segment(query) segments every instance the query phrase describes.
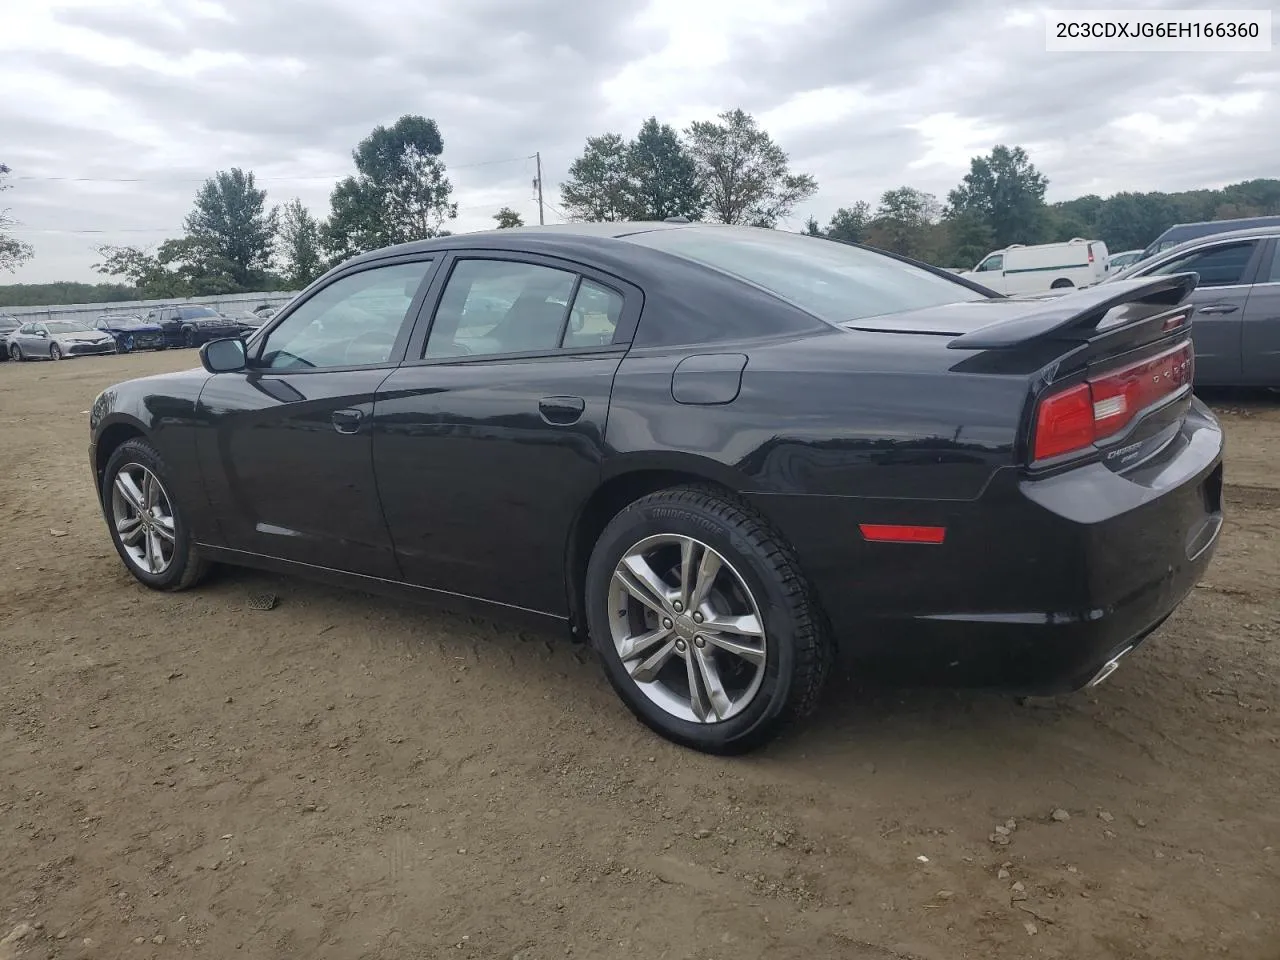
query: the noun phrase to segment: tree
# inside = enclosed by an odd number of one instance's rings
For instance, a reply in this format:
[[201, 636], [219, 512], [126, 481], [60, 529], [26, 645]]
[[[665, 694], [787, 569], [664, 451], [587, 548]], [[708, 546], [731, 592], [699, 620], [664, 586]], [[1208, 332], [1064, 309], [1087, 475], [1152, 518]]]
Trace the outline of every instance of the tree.
[[1039, 240], [1045, 223], [1044, 197], [1049, 180], [1035, 168], [1022, 148], [997, 145], [988, 157], [972, 158], [970, 171], [948, 197], [950, 209], [958, 213], [970, 213], [984, 218], [992, 230], [996, 247], [1003, 247], [1013, 243], [1033, 244]]
[[815, 217], [811, 215], [807, 219], [803, 233], [808, 236], [815, 237], [825, 237], [826, 235], [819, 222]]
[[520, 227], [525, 226], [521, 215], [510, 207], [504, 206], [494, 216], [498, 229], [503, 229]]
[[864, 201], [857, 201], [849, 207], [841, 207], [833, 214], [826, 231], [826, 236], [832, 239], [858, 243], [864, 242], [872, 220], [872, 214], [869, 204]]
[[709, 211], [719, 222], [773, 227], [799, 203], [816, 193], [817, 183], [811, 175], [790, 172], [787, 153], [758, 127], [754, 118], [740, 109], [720, 113], [717, 121], [695, 121], [686, 132], [688, 150], [694, 161]]
[[570, 220], [611, 222], [634, 219], [634, 203], [632, 186], [630, 180], [630, 147], [619, 134], [607, 133], [596, 137], [588, 137], [583, 154], [570, 164], [568, 180], [560, 184], [561, 199]]
[[686, 217], [694, 221], [701, 216], [705, 205], [696, 165], [673, 128], [667, 124], [659, 125], [654, 116], [644, 122], [636, 138], [627, 147], [628, 192], [631, 200], [629, 214], [637, 220], [663, 220], [670, 217]]
[[901, 255], [926, 260], [937, 255], [937, 243], [933, 228], [940, 218], [941, 206], [933, 195], [908, 186], [886, 191], [882, 196], [874, 219], [869, 226], [867, 238], [870, 244]]
[[451, 200], [453, 189], [442, 160], [443, 141], [435, 120], [407, 114], [390, 127], [379, 125], [352, 151], [357, 173], [339, 182], [331, 193], [331, 214], [321, 233], [323, 246], [336, 262], [352, 255], [395, 244], [438, 236], [444, 223], [457, 217], [457, 204]]
[[[34, 252], [30, 245], [11, 236], [7, 231], [16, 223], [9, 215], [8, 208], [0, 208], [0, 269], [12, 271], [32, 257]], [[4, 182], [11, 171], [8, 166], [0, 163], [0, 192], [11, 188], [11, 184]]]
[[993, 232], [985, 218], [971, 212], [949, 212], [942, 224], [945, 233], [939, 238], [937, 263], [942, 266], [971, 268], [996, 247]]
[[237, 168], [220, 172], [204, 183], [197, 194], [194, 208], [184, 221], [187, 242], [170, 250], [172, 255], [186, 264], [190, 275], [197, 278], [204, 274], [229, 279], [233, 291], [259, 289], [266, 283], [276, 226], [276, 213], [266, 209], [266, 192], [256, 188], [254, 174]]
[[285, 281], [293, 289], [301, 289], [325, 272], [321, 249], [319, 223], [297, 197], [277, 209], [278, 231], [278, 249], [284, 263]]

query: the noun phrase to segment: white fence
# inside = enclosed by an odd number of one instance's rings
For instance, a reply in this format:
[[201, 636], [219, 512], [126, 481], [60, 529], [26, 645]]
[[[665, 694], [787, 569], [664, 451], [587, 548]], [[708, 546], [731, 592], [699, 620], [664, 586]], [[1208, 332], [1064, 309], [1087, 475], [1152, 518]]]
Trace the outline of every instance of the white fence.
[[199, 304], [208, 306], [219, 312], [232, 315], [251, 310], [263, 304], [279, 306], [289, 301], [297, 292], [279, 292], [265, 293], [243, 293], [187, 298], [83, 304], [15, 307], [0, 307], [0, 313], [6, 313], [24, 321], [36, 319], [47, 320], [76, 320], [92, 322], [102, 315], [144, 315], [163, 306], [183, 304]]

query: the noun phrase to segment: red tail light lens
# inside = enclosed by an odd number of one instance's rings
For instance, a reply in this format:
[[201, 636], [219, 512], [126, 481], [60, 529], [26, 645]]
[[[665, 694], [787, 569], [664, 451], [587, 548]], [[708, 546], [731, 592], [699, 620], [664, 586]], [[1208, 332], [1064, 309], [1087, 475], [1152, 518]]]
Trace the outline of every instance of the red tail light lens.
[[1044, 398], [1038, 407], [1033, 447], [1033, 459], [1040, 460], [1081, 450], [1124, 429], [1140, 412], [1193, 382], [1194, 350], [1189, 340], [1155, 356], [1102, 374]]

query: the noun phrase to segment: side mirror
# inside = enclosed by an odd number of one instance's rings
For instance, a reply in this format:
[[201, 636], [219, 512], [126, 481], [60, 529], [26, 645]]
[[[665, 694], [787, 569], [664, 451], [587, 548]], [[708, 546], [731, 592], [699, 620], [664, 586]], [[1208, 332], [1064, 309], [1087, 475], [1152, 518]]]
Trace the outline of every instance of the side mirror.
[[213, 374], [234, 372], [244, 370], [247, 364], [247, 359], [245, 343], [240, 338], [226, 338], [209, 341], [200, 348], [201, 363], [206, 370]]

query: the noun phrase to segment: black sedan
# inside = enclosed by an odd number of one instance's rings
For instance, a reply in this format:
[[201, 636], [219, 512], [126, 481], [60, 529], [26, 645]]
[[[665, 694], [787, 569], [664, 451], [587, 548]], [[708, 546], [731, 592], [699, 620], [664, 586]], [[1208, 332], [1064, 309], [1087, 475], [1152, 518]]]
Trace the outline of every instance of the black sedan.
[[748, 750], [814, 707], [831, 665], [907, 659], [921, 678], [1047, 694], [1099, 682], [1171, 613], [1207, 568], [1222, 525], [1222, 430], [1193, 394], [1189, 296], [1194, 274], [1106, 284], [1047, 301], [998, 298], [952, 274], [851, 244], [751, 228], [649, 222], [515, 229], [434, 239], [357, 257], [316, 281], [251, 338], [207, 343], [200, 369], [121, 383], [99, 395], [90, 413], [92, 472], [114, 544], [132, 575], [157, 590], [191, 587], [212, 561], [240, 564], [565, 624], [596, 647], [609, 680], [633, 713], [663, 736], [705, 751]]
[[222, 314], [207, 306], [196, 304], [183, 304], [162, 307], [148, 314], [145, 322], [157, 324], [163, 332], [165, 345], [172, 347], [195, 347], [215, 339], [237, 336], [242, 332], [241, 325], [233, 319]]

